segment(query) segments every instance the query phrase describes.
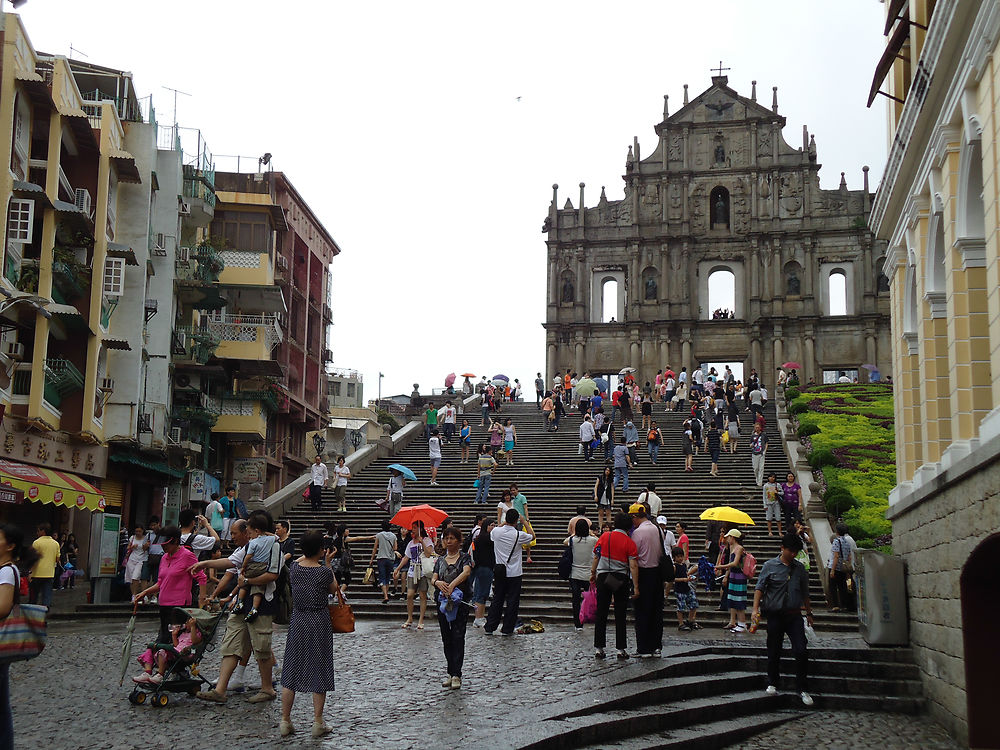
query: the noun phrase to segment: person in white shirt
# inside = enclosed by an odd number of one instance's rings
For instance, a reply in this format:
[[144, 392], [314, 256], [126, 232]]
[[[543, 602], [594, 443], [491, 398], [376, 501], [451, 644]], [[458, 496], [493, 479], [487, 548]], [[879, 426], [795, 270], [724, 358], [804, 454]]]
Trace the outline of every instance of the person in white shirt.
[[662, 506], [662, 500], [655, 492], [655, 483], [649, 482], [646, 487], [646, 490], [639, 495], [637, 502], [646, 506], [647, 510], [646, 516], [652, 518], [659, 516]]
[[334, 469], [335, 479], [335, 494], [338, 505], [338, 512], [346, 512], [346, 493], [348, 481], [351, 476], [350, 468], [346, 466], [344, 455], [338, 456], [337, 463]]
[[129, 584], [133, 597], [143, 589], [141, 577], [141, 572], [144, 564], [148, 558], [148, 552], [151, 545], [144, 528], [141, 524], [137, 524], [134, 531], [134, 535], [129, 539], [126, 561], [124, 565], [124, 582]]
[[581, 451], [585, 461], [591, 461], [593, 457], [593, 449], [592, 444], [596, 437], [595, 429], [590, 414], [586, 414], [582, 423], [579, 429], [579, 439], [581, 446]]
[[329, 478], [329, 473], [326, 465], [322, 461], [321, 457], [318, 453], [314, 458], [314, 463], [310, 466], [311, 480], [309, 488], [309, 497], [311, 505], [311, 509], [315, 512], [321, 511], [322, 495], [322, 490], [326, 485]]
[[504, 525], [492, 530], [489, 535], [494, 544], [494, 551], [496, 564], [493, 583], [493, 595], [483, 632], [493, 634], [502, 622], [501, 635], [512, 636], [518, 616], [519, 602], [523, 574], [522, 551], [521, 545], [529, 543], [536, 538], [533, 532], [518, 531], [517, 526], [521, 515], [512, 508], [506, 512]]
[[437, 486], [436, 477], [442, 460], [441, 439], [437, 429], [431, 429], [431, 436], [428, 441], [429, 458], [431, 469], [431, 486]]
[[676, 545], [676, 538], [673, 530], [669, 528], [668, 521], [665, 516], [660, 515], [655, 519], [663, 535], [663, 542], [665, 554], [672, 555], [672, 550]]
[[837, 383], [852, 383], [851, 379], [848, 377], [844, 371], [840, 371]]
[[695, 368], [692, 374], [692, 388], [700, 391], [704, 390], [705, 375], [703, 370], [700, 368]]
[[443, 421], [444, 439], [449, 444], [451, 443], [456, 431], [457, 410], [451, 401], [447, 401], [442, 411]]

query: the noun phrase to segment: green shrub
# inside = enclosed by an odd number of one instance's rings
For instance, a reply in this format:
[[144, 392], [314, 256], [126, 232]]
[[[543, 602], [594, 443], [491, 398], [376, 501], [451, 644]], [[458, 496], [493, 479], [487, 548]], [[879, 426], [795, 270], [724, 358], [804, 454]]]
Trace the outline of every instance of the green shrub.
[[836, 466], [838, 462], [836, 456], [829, 449], [823, 448], [816, 448], [808, 455], [808, 460], [810, 464], [815, 470], [826, 466]]
[[797, 433], [800, 438], [814, 435], [821, 432], [821, 428], [816, 424], [808, 423], [800, 425]]
[[793, 388], [789, 387], [785, 392], [785, 397], [789, 402], [799, 397], [801, 393], [797, 388]]
[[388, 425], [391, 432], [397, 432], [400, 428], [398, 423], [395, 419], [387, 410], [377, 410], [377, 419], [379, 424]]
[[788, 408], [789, 415], [794, 415], [801, 414], [808, 411], [808, 406], [803, 400], [798, 400], [791, 403]]
[[828, 515], [836, 518], [840, 518], [848, 511], [857, 506], [857, 500], [850, 493], [842, 489], [838, 488], [832, 491], [828, 491], [824, 497], [824, 502]]

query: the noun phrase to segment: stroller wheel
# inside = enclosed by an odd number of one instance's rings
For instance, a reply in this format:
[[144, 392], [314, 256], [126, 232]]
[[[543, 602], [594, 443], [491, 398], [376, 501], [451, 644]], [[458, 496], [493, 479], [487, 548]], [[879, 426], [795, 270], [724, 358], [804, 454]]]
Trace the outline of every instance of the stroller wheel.
[[145, 703], [147, 698], [147, 693], [143, 691], [139, 690], [134, 690], [130, 696], [130, 700], [136, 705], [141, 705]]
[[160, 707], [164, 707], [168, 704], [169, 700], [168, 695], [162, 692], [161, 694], [154, 696], [153, 702], [156, 706]]

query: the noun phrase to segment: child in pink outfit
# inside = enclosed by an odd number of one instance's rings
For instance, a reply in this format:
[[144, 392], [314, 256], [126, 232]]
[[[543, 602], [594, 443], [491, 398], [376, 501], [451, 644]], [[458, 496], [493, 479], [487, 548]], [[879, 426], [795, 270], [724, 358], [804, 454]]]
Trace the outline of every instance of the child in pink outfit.
[[[174, 626], [171, 630], [173, 650], [159, 649], [154, 652], [152, 647], [146, 649], [144, 653], [138, 657], [138, 661], [145, 671], [132, 679], [137, 684], [147, 683], [156, 684], [162, 682], [168, 664], [189, 654], [195, 645], [201, 642], [202, 638], [201, 632], [193, 618], [189, 618], [184, 625]], [[152, 673], [154, 661], [157, 667], [157, 675]]]

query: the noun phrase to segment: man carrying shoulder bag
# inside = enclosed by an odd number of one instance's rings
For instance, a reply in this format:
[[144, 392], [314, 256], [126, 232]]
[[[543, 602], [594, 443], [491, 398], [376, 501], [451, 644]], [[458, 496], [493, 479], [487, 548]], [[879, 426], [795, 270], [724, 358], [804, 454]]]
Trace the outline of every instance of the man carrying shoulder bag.
[[523, 574], [521, 545], [529, 543], [535, 539], [534, 532], [524, 532], [516, 529], [521, 515], [512, 507], [506, 513], [503, 525], [490, 531], [490, 537], [493, 542], [496, 564], [494, 568], [493, 587], [493, 595], [484, 629], [485, 634], [493, 634], [503, 619], [501, 635], [508, 636], [513, 634], [518, 615], [520, 594]]

